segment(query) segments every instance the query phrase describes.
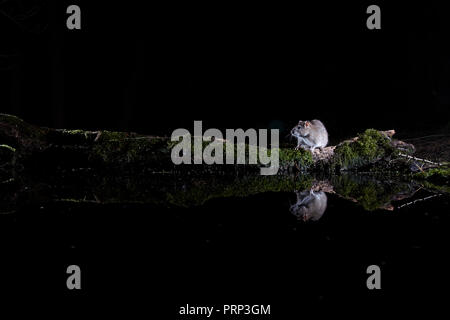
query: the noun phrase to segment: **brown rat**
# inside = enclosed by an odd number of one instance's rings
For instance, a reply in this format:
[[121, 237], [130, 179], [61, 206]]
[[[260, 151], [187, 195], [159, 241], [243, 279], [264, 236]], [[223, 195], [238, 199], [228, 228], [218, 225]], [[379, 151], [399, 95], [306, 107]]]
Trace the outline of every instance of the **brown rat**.
[[309, 191], [297, 192], [297, 203], [296, 203], [290, 207], [290, 212], [296, 216], [299, 220], [308, 221], [318, 221], [323, 215], [327, 208], [327, 198], [326, 194], [322, 191], [316, 192], [312, 190]]
[[309, 149], [313, 151], [317, 148], [323, 149], [328, 143], [328, 133], [323, 123], [319, 120], [313, 120], [311, 121], [299, 121], [298, 125], [291, 130], [291, 135], [297, 138], [298, 142], [296, 149], [298, 150], [301, 147], [305, 149]]

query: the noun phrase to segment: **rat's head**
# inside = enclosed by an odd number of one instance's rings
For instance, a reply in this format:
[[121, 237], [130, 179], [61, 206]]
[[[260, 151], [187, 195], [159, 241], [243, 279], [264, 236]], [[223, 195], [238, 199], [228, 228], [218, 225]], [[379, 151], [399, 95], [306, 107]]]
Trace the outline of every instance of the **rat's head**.
[[312, 127], [312, 125], [310, 121], [299, 121], [298, 125], [291, 130], [291, 135], [297, 137], [304, 137], [308, 135], [309, 134]]
[[295, 204], [290, 207], [290, 211], [293, 215], [297, 217], [298, 220], [309, 221], [312, 217], [312, 215], [309, 208], [305, 205], [301, 204]]

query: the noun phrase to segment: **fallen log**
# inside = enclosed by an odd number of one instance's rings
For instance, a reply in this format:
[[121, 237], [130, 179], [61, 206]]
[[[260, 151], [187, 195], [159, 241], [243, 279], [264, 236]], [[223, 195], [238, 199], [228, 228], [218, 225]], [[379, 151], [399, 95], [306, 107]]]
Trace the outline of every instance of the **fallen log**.
[[[1, 164], [19, 171], [23, 170], [64, 169], [94, 168], [103, 169], [142, 169], [155, 172], [197, 171], [206, 172], [235, 171], [256, 171], [261, 165], [247, 165], [243, 168], [231, 165], [224, 166], [215, 165], [175, 166], [171, 160], [171, 150], [175, 144], [167, 137], [148, 136], [127, 132], [95, 131], [55, 129], [38, 127], [27, 123], [15, 116], [0, 114], [0, 142], [3, 146], [0, 150]], [[280, 174], [292, 173], [298, 171], [324, 171], [333, 172], [345, 170], [356, 170], [381, 161], [392, 163], [392, 160], [398, 160], [395, 170], [398, 170], [398, 164], [402, 162], [399, 153], [410, 155], [414, 150], [414, 146], [393, 139], [394, 131], [380, 131], [369, 129], [356, 137], [312, 153], [308, 150], [296, 150], [289, 148], [279, 148]], [[386, 166], [384, 170], [393, 170], [390, 166]], [[251, 149], [246, 146], [247, 153]]]
[[335, 175], [325, 179], [308, 175], [292, 176], [262, 176], [258, 175], [236, 176], [227, 175], [223, 176], [210, 175], [198, 176], [180, 176], [156, 174], [134, 176], [116, 175], [102, 175], [89, 170], [69, 172], [62, 176], [54, 177], [42, 177], [35, 181], [29, 176], [27, 180], [9, 181], [0, 184], [0, 213], [7, 213], [16, 211], [23, 207], [46, 207], [56, 203], [71, 206], [77, 206], [85, 204], [106, 205], [114, 205], [127, 204], [163, 207], [179, 207], [184, 208], [200, 206], [211, 200], [221, 198], [241, 198], [266, 193], [278, 193], [293, 194], [297, 192], [313, 190], [333, 194], [353, 202], [369, 211], [378, 210], [392, 210], [393, 206], [392, 202], [411, 197], [423, 185], [415, 181], [405, 181], [395, 178], [386, 181], [371, 175], [349, 174]]
[[[0, 114], [0, 212], [13, 212], [20, 206], [29, 204], [38, 205], [51, 202], [111, 204], [118, 203], [137, 203], [187, 207], [201, 205], [210, 199], [224, 197], [243, 197], [266, 192], [292, 192], [300, 190], [317, 189], [333, 193], [362, 205], [366, 210], [392, 209], [391, 202], [408, 197], [419, 188], [425, 188], [434, 192], [449, 193], [450, 170], [445, 162], [438, 167], [413, 156], [414, 146], [394, 139], [395, 131], [380, 131], [369, 129], [350, 140], [313, 152], [291, 148], [279, 148], [280, 162], [280, 175], [273, 177], [263, 177], [259, 175], [259, 166], [244, 165], [210, 166], [205, 165], [175, 166], [170, 159], [171, 149], [174, 144], [169, 138], [149, 136], [122, 132], [72, 130], [44, 128], [31, 125], [14, 116]], [[417, 169], [419, 162], [422, 167]]]

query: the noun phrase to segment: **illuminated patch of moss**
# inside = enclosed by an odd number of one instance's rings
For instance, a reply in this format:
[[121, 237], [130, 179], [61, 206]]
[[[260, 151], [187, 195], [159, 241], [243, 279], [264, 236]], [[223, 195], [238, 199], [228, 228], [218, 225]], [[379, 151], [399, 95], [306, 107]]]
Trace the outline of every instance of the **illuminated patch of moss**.
[[301, 170], [307, 170], [312, 167], [314, 163], [311, 152], [303, 149], [298, 150], [281, 148], [279, 149], [280, 165], [282, 167], [294, 167]]
[[12, 115], [6, 114], [1, 114], [0, 112], [0, 121], [1, 123], [5, 123], [13, 126], [20, 132], [31, 137], [36, 137], [36, 138], [40, 137], [44, 134], [45, 130], [41, 128], [31, 125], [24, 121], [20, 118]]
[[362, 177], [347, 174], [339, 176], [332, 176], [332, 184], [336, 193], [345, 198], [356, 200], [358, 204], [368, 211], [373, 211], [377, 209], [383, 208], [391, 202], [395, 195], [403, 193], [407, 193], [411, 191], [411, 187], [409, 184], [397, 182], [392, 184], [386, 183], [382, 183], [381, 181], [368, 177]]
[[[310, 176], [295, 177], [277, 176], [259, 176], [249, 175], [241, 177], [219, 176], [205, 175], [201, 176], [151, 175], [130, 176], [98, 175], [91, 172], [72, 173], [65, 177], [64, 188], [57, 188], [57, 200], [83, 203], [96, 201], [102, 204], [115, 203], [132, 203], [151, 204], [166, 207], [190, 207], [201, 206], [206, 202], [213, 199], [233, 197], [242, 198], [262, 193], [277, 192], [290, 192], [307, 190], [311, 188], [313, 180]], [[56, 196], [52, 192], [52, 197]], [[67, 186], [75, 186], [73, 188]]]
[[5, 150], [7, 150], [10, 154], [11, 152], [14, 153], [16, 152], [16, 149], [12, 147], [7, 145], [1, 144], [0, 147], [0, 149]]
[[145, 162], [152, 157], [152, 154], [163, 149], [167, 149], [167, 139], [165, 138], [140, 136], [132, 135], [122, 132], [117, 132], [103, 131], [96, 142], [94, 143], [91, 154], [91, 159], [99, 159], [107, 163], [134, 163]]
[[425, 180], [445, 185], [449, 185], [450, 175], [450, 168], [446, 166], [446, 167], [433, 168], [420, 172], [414, 174], [414, 178], [421, 180]]
[[6, 114], [0, 114], [0, 122], [2, 125], [2, 130], [0, 133], [0, 143], [6, 144], [10, 146], [14, 147], [18, 149], [23, 149], [23, 147], [34, 145], [40, 145], [44, 139], [47, 129], [34, 126], [27, 123], [21, 119], [15, 116]]
[[90, 132], [83, 130], [75, 129], [77, 130], [67, 130], [65, 129], [61, 131], [64, 135], [75, 136], [86, 139], [88, 139], [90, 135]]
[[65, 129], [62, 131], [66, 134], [73, 135], [85, 135], [86, 133], [86, 131], [78, 129], [73, 130], [69, 130]]
[[391, 145], [388, 138], [378, 131], [373, 129], [368, 129], [363, 133], [358, 135], [358, 140], [350, 142], [345, 142], [336, 147], [333, 162], [336, 165], [345, 170], [369, 164], [374, 162], [393, 153], [394, 149]]
[[279, 151], [280, 161], [294, 161], [299, 162], [306, 166], [309, 166], [313, 164], [312, 154], [308, 151], [303, 149], [298, 150], [281, 148]]
[[437, 192], [450, 194], [450, 185], [446, 184], [442, 185], [438, 184], [428, 181], [421, 181], [423, 187], [429, 190], [437, 191]]

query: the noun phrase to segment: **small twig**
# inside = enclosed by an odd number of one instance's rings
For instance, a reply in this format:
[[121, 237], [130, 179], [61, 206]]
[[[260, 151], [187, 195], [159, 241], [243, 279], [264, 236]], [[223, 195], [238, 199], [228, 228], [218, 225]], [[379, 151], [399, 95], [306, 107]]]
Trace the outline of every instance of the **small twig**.
[[423, 162], [434, 165], [438, 166], [442, 166], [442, 164], [440, 163], [433, 162], [429, 160], [425, 159], [423, 159], [415, 157], [401, 153], [399, 153], [399, 156], [404, 157], [408, 159], [410, 159]]
[[424, 172], [423, 168], [425, 164], [420, 165], [416, 163], [415, 162], [416, 167], [421, 171], [419, 172]]
[[405, 141], [411, 141], [424, 139], [428, 138], [439, 137], [447, 137], [450, 135], [446, 134], [433, 134], [435, 135], [430, 135], [426, 136], [413, 138], [403, 139]]
[[412, 201], [402, 205], [397, 208], [400, 209], [404, 207], [412, 205], [418, 202], [429, 200], [429, 199], [441, 196], [443, 194], [437, 194], [433, 195], [423, 198]]

